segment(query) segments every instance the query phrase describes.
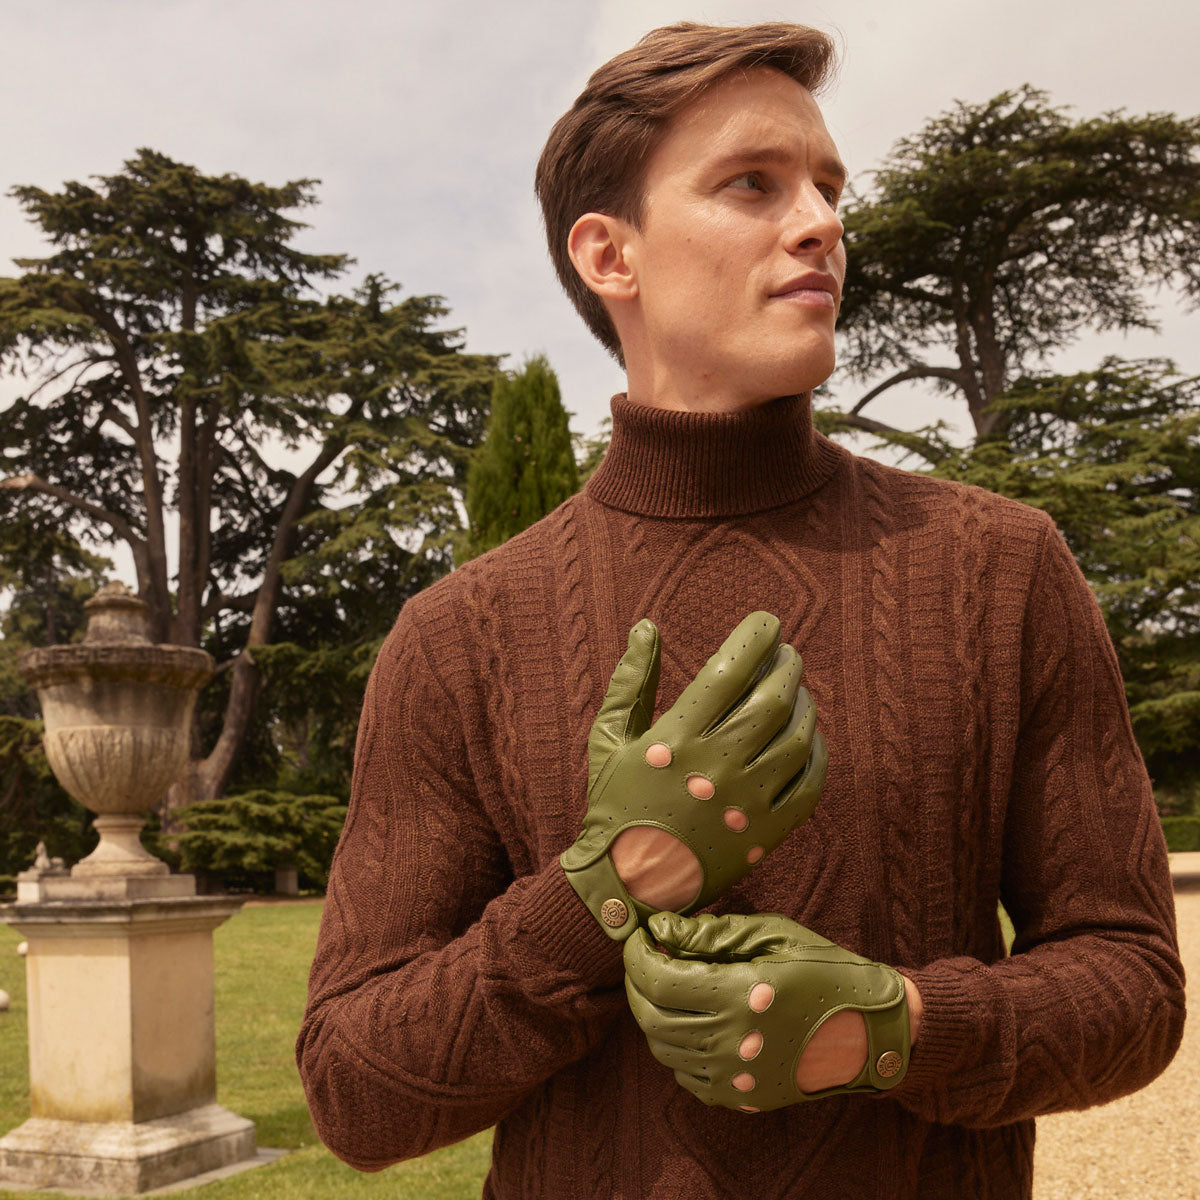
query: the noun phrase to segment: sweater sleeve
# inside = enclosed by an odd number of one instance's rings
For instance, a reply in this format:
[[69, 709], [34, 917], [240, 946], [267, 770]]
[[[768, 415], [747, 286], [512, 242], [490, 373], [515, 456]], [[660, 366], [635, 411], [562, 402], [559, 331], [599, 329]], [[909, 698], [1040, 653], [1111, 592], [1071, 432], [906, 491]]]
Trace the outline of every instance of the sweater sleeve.
[[1001, 895], [1017, 932], [1011, 956], [990, 965], [966, 957], [941, 960], [907, 973], [917, 985], [925, 1006], [907, 1077], [891, 1095], [911, 1111], [937, 1122], [983, 1127], [1106, 1102], [1144, 1086], [1165, 1068], [1181, 1041], [1184, 1018], [1184, 976], [1177, 946], [1172, 888], [1166, 848], [1144, 762], [1135, 742], [1116, 656], [1096, 600], [1058, 531], [1047, 517], [1038, 568], [1030, 591], [1024, 621], [1021, 669], [1021, 716], [1005, 823]]
[[565, 1065], [584, 1056], [601, 1038], [624, 1005], [621, 948], [601, 931], [554, 859], [542, 870], [513, 880], [504, 846], [483, 810], [473, 783], [460, 711], [428, 662], [410, 604], [403, 609], [368, 678], [357, 742], [348, 814], [333, 860], [295, 1055], [316, 1131], [333, 1154], [360, 1171], [375, 1171], [488, 1128]]

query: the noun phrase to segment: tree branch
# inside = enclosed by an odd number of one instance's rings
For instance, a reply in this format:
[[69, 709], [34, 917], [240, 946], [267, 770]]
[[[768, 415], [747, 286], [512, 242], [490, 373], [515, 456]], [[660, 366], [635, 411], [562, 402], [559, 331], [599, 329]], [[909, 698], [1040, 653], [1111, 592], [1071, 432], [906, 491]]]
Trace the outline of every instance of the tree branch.
[[856, 415], [873, 399], [884, 391], [899, 383], [918, 378], [938, 378], [945, 379], [963, 387], [962, 371], [958, 368], [944, 368], [927, 366], [922, 364], [897, 373], [875, 387], [859, 400], [850, 411], [851, 415]]
[[875, 433], [903, 435], [904, 431], [877, 421], [862, 416], [855, 413], [841, 413], [829, 411], [828, 415], [834, 418], [839, 426]]
[[123, 414], [110, 404], [106, 404], [89, 433], [95, 433], [106, 421], [110, 421], [129, 436], [136, 445], [136, 431]]
[[212, 491], [216, 467], [217, 427], [220, 417], [220, 408], [216, 400], [210, 399], [205, 406], [205, 418], [201, 427], [200, 452], [198, 462], [197, 540], [197, 604], [202, 606], [203, 589], [209, 580], [212, 548]]
[[116, 513], [32, 474], [28, 474], [0, 480], [0, 490], [15, 491], [32, 491], [48, 495], [106, 524], [129, 545], [134, 558], [139, 581], [139, 590], [143, 590], [148, 583], [149, 564], [146, 544], [129, 522]]
[[947, 297], [912, 284], [901, 284], [894, 286], [883, 285], [879, 290], [885, 294], [922, 301], [939, 308], [949, 309], [953, 306], [951, 300]]
[[[260, 675], [252, 655], [254, 648], [267, 643], [279, 600], [281, 567], [287, 558], [296, 523], [306, 512], [314, 484], [319, 476], [346, 448], [346, 437], [339, 432], [329, 437], [305, 471], [295, 478], [283, 506], [273, 539], [262, 581], [256, 594], [244, 649], [233, 661], [229, 698], [221, 731], [213, 748], [199, 768], [207, 795], [216, 795], [224, 785], [252, 712]], [[358, 418], [366, 402], [365, 397], [359, 397], [342, 417], [343, 426]]]
[[124, 330], [114, 316], [102, 307], [85, 301], [80, 306], [109, 338], [114, 350], [116, 363], [132, 394], [138, 418], [133, 432], [142, 465], [144, 502], [146, 506], [147, 536], [144, 547], [148, 573], [147, 587], [142, 590], [149, 594], [152, 631], [156, 641], [167, 641], [170, 617], [170, 594], [167, 566], [162, 486], [154, 444], [149, 401], [144, 389], [136, 354]]
[[826, 415], [834, 419], [838, 426], [891, 437], [898, 439], [892, 444], [897, 444], [907, 451], [918, 454], [928, 462], [935, 465], [945, 459], [946, 454], [938, 453], [936, 449], [928, 444], [918, 446], [919, 435], [899, 429], [857, 414], [826, 410]]
[[35, 491], [54, 497], [71, 506], [87, 513], [107, 524], [121, 537], [130, 543], [144, 545], [130, 524], [118, 514], [93, 503], [57, 485], [52, 484], [33, 474], [26, 474], [0, 480], [0, 490], [19, 491]]
[[202, 614], [202, 619], [206, 621], [223, 611], [252, 612], [259, 589], [253, 591], [237, 595], [229, 595], [219, 591], [206, 602]]
[[238, 438], [244, 451], [254, 459], [269, 481], [276, 484], [283, 480], [290, 484], [294, 483], [296, 477], [289, 471], [283, 468], [273, 467], [265, 461], [252, 441], [248, 430], [241, 427], [237, 421], [229, 423], [228, 429]]
[[82, 374], [90, 367], [102, 362], [113, 362], [111, 356], [93, 356], [89, 355], [83, 359], [74, 361], [56, 371], [36, 386], [29, 394], [27, 399], [32, 400], [45, 390], [72, 370], [79, 369], [79, 374], [72, 382], [68, 391], [72, 390], [77, 385]]

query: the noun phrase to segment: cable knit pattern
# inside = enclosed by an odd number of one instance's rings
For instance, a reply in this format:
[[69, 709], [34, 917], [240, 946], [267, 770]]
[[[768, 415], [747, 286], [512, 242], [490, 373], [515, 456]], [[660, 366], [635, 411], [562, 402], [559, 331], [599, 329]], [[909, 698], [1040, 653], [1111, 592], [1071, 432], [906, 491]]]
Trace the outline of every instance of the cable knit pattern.
[[[956, 912], [962, 923], [974, 923], [978, 918], [979, 857], [984, 846], [976, 834], [981, 802], [987, 793], [985, 745], [990, 696], [985, 687], [983, 616], [989, 583], [984, 528], [979, 508], [985, 494], [975, 489], [962, 490], [955, 522], [955, 551], [958, 567], [951, 596], [950, 629], [953, 633], [955, 679], [961, 726], [959, 742], [962, 751], [956, 768], [965, 803], [958, 806], [954, 862], [956, 873]], [[956, 949], [963, 953], [967, 945], [964, 931], [956, 937]]]
[[887, 885], [882, 895], [888, 914], [888, 928], [895, 963], [917, 963], [919, 948], [908, 941], [906, 931], [922, 926], [919, 918], [914, 924], [913, 915], [921, 903], [916, 881], [902, 866], [914, 860], [919, 831], [912, 822], [907, 787], [912, 777], [911, 744], [907, 728], [910, 715], [897, 630], [902, 629], [900, 569], [895, 557], [905, 546], [886, 537], [891, 520], [884, 477], [871, 469], [862, 473], [870, 521], [870, 564], [871, 644], [875, 665], [875, 686], [879, 727], [879, 754], [882, 779], [879, 795], [885, 830], [878, 856], [886, 870]]
[[[496, 732], [497, 761], [501, 771], [508, 811], [515, 836], [507, 843], [522, 850], [530, 846], [534, 836], [533, 815], [523, 801], [527, 791], [520, 767], [521, 748], [517, 738], [516, 706], [517, 700], [511, 676], [514, 661], [502, 651], [510, 639], [502, 621], [494, 583], [482, 567], [476, 571], [464, 573], [464, 590], [483, 655], [483, 668], [490, 685], [486, 692], [489, 723]], [[514, 866], [528, 870], [527, 854], [519, 853]]]
[[[909, 474], [855, 457], [813, 430], [806, 396], [785, 397], [741, 413], [664, 412], [614, 397], [611, 448], [584, 488], [527, 530], [409, 599], [381, 651], [366, 688], [347, 821], [335, 853], [296, 1057], [319, 1136], [343, 1160], [366, 1172], [496, 1126], [488, 1200], [890, 1200], [1029, 1197], [1036, 1115], [1105, 1101], [1143, 1085], [1169, 1062], [1183, 1030], [1183, 993], [1165, 848], [1128, 716], [1114, 653], [1088, 586], [1046, 515], [983, 491]], [[588, 732], [634, 622], [648, 615], [662, 632], [661, 715], [746, 612], [771, 610], [801, 657], [831, 754], [828, 781], [816, 814], [713, 906], [719, 911], [784, 912], [854, 950], [903, 967], [920, 988], [925, 1013], [906, 1079], [884, 1097], [840, 1096], [754, 1116], [701, 1105], [652, 1057], [626, 1006], [620, 953], [567, 884], [557, 857], [576, 837], [586, 806]], [[1019, 929], [1013, 955], [1005, 957], [995, 912], [1002, 899]]]

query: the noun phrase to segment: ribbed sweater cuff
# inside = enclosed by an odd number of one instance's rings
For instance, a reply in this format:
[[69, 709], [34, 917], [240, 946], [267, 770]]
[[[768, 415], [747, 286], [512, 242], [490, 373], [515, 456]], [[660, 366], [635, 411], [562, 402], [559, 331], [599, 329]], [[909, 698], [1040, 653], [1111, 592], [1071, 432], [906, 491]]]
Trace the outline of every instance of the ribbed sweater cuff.
[[592, 987], [614, 987], [622, 984], [624, 977], [622, 946], [604, 932], [571, 885], [556, 858], [536, 877], [524, 895], [525, 916], [522, 923], [548, 961]]
[[904, 969], [903, 973], [912, 980], [921, 996], [922, 1014], [916, 1042], [912, 1049], [909, 1066], [903, 1081], [890, 1094], [900, 1100], [942, 1087], [951, 1080], [955, 1071], [970, 1055], [970, 1049], [979, 1037], [980, 1002], [978, 989], [967, 977], [983, 965], [975, 959], [961, 958], [939, 962], [919, 970]]

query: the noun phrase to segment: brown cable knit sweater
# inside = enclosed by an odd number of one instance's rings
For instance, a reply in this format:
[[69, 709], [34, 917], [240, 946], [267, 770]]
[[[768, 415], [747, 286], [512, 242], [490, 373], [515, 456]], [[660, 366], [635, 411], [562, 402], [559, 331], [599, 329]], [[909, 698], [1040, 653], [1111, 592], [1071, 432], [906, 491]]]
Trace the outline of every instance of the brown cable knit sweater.
[[[736, 415], [654, 410], [614, 397], [612, 446], [586, 487], [533, 526], [408, 600], [381, 651], [366, 690], [348, 817], [334, 860], [296, 1057], [318, 1133], [339, 1158], [368, 1172], [496, 1125], [493, 1165], [483, 1195], [504, 1200], [1016, 1198], [1030, 1196], [1035, 1115], [1103, 1102], [1144, 1085], [1169, 1062], [1183, 1032], [1183, 985], [1164, 842], [1129, 721], [1115, 656], [1093, 597], [1053, 524], [1043, 513], [982, 491], [905, 473], [853, 455], [812, 430], [807, 396], [787, 397]], [[753, 1116], [700, 1104], [650, 1054], [624, 1000], [621, 948], [603, 933], [567, 883], [557, 855], [576, 838], [586, 806], [586, 736], [634, 622], [649, 615], [663, 633], [657, 718], [745, 613], [762, 608], [779, 615], [783, 639], [798, 647], [831, 754], [827, 786], [814, 816], [715, 906], [715, 911], [783, 913], [859, 953], [910, 971], [924, 999], [924, 1018], [905, 1082], [885, 1096], [840, 1096]], [[1019, 937], [1006, 959], [995, 909], [1003, 900]]]

